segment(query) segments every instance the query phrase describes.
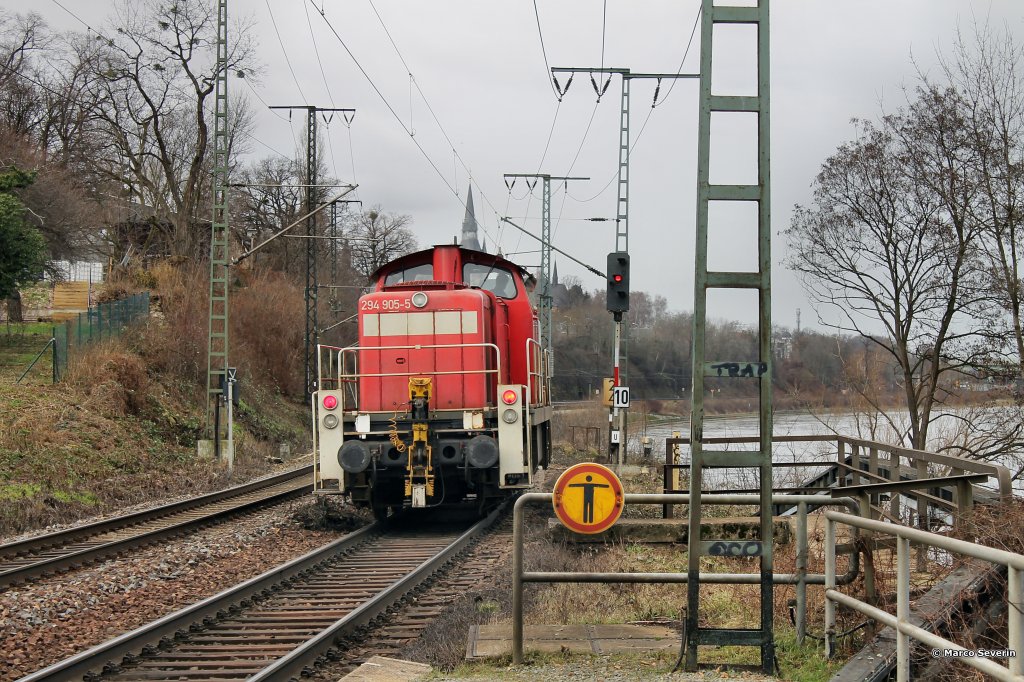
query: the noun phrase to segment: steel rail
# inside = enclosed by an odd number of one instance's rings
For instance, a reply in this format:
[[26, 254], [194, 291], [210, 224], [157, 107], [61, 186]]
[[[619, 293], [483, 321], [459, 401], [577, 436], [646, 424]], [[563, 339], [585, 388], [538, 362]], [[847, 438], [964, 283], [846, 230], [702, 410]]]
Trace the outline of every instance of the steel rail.
[[475, 539], [494, 524], [507, 508], [506, 502], [475, 524], [447, 547], [430, 559], [422, 563], [418, 568], [347, 615], [336, 623], [250, 678], [250, 682], [279, 680], [300, 677], [305, 669], [331, 649], [339, 638], [352, 634], [356, 629], [364, 626], [386, 611], [403, 597], [427, 580], [446, 563], [460, 553]]
[[[99, 535], [125, 530], [162, 519], [168, 520], [175, 515], [188, 513], [288, 483], [296, 479], [304, 479], [311, 474], [312, 464], [256, 481], [136, 513], [105, 520], [55, 533], [38, 536], [0, 546], [0, 588], [49, 573], [76, 567], [210, 523], [214, 519], [245, 511], [301, 493], [305, 485], [286, 489], [271, 495], [160, 527], [88, 547], [73, 550], [58, 556], [32, 561], [28, 555], [56, 551], [60, 548], [86, 542]], [[19, 564], [12, 568], [3, 568], [5, 564]]]
[[[297, 590], [307, 589], [297, 584], [308, 578], [315, 582], [317, 572], [330, 570], [340, 555], [386, 537], [383, 523], [374, 523], [321, 548], [211, 597], [23, 678], [19, 682], [82, 680], [85, 676], [103, 672], [117, 676], [125, 660], [127, 665], [144, 661], [146, 653], [155, 653], [162, 658], [169, 656], [166, 645], [184, 633], [204, 631], [214, 627], [214, 621], [239, 618], [243, 609], [252, 606], [258, 610], [267, 605], [258, 598], [276, 592], [285, 595], [293, 580]], [[276, 680], [299, 675], [333, 647], [338, 639], [349, 635], [389, 610], [405, 596], [428, 579], [498, 519], [503, 510], [503, 506], [465, 532], [407, 573], [361, 603], [338, 620], [254, 674], [250, 672], [245, 679]], [[385, 553], [385, 562], [394, 560], [394, 550]], [[130, 667], [122, 673], [130, 677], [133, 672]], [[255, 666], [261, 665], [259, 661], [248, 659]], [[282, 637], [281, 645], [289, 638]]]
[[162, 639], [174, 637], [176, 633], [187, 631], [191, 625], [216, 617], [249, 598], [270, 590], [276, 585], [295, 577], [338, 553], [351, 549], [380, 532], [382, 524], [376, 523], [365, 527], [321, 548], [293, 560], [222, 592], [166, 616], [22, 678], [18, 682], [61, 682], [69, 680], [81, 680], [89, 673], [99, 671], [112, 662], [117, 668], [123, 658], [136, 655], [147, 646], [158, 646]]

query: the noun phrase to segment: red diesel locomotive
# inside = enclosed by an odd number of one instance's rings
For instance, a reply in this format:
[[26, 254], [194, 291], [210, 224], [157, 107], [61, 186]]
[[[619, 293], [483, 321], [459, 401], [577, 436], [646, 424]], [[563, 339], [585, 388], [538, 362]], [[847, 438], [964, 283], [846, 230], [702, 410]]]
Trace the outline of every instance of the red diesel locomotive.
[[356, 504], [371, 507], [379, 518], [401, 507], [419, 508], [473, 502], [481, 511], [496, 500], [531, 485], [534, 470], [547, 465], [551, 446], [551, 417], [549, 357], [539, 344], [538, 319], [530, 300], [528, 286], [534, 279], [523, 269], [502, 257], [449, 245], [416, 252], [386, 264], [371, 276], [374, 290], [358, 299], [358, 345], [346, 348], [319, 346], [319, 389], [313, 396], [314, 492], [348, 494]]

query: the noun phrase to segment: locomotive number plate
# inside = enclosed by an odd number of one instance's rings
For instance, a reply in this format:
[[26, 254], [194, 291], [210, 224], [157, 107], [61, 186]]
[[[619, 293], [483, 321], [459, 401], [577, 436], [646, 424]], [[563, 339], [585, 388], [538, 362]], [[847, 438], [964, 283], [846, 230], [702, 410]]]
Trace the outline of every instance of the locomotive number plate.
[[400, 311], [413, 309], [411, 298], [390, 298], [386, 299], [373, 299], [363, 300], [360, 305], [360, 311]]

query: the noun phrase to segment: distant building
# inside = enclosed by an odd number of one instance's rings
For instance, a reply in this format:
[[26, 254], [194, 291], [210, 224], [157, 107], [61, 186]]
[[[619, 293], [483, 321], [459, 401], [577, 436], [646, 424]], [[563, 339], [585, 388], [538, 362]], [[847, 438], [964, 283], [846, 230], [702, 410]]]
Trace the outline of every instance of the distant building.
[[559, 278], [557, 268], [557, 262], [554, 262], [551, 287], [552, 308], [566, 307], [569, 297], [569, 292], [567, 287], [559, 282]]
[[486, 245], [481, 245], [478, 236], [478, 222], [475, 216], [472, 188], [472, 184], [470, 183], [467, 196], [466, 209], [465, 216], [462, 225], [461, 241], [460, 244], [463, 248], [486, 252]]
[[[99, 283], [105, 281], [104, 262], [97, 260], [73, 261], [59, 260], [51, 263], [60, 280], [68, 282], [88, 282]], [[43, 279], [51, 279], [48, 272]]]
[[793, 349], [793, 334], [786, 329], [773, 335], [772, 344], [775, 356], [782, 360], [787, 360], [791, 357]]

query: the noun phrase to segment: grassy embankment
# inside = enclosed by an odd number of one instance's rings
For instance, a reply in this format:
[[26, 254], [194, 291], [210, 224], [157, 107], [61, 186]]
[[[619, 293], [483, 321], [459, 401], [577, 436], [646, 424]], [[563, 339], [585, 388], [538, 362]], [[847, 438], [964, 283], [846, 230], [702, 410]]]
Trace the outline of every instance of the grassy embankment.
[[[49, 352], [20, 385], [14, 382], [50, 337], [51, 324], [41, 323], [0, 327], [0, 537], [7, 537], [44, 526], [112, 512], [129, 505], [228, 485], [228, 476], [216, 463], [196, 457], [196, 441], [202, 434], [205, 417], [206, 324], [207, 306], [204, 276], [163, 265], [151, 272], [122, 279], [109, 286], [108, 297], [136, 290], [151, 289], [155, 301], [151, 318], [126, 330], [119, 338], [83, 347], [73, 354], [65, 382], [52, 384]], [[308, 441], [307, 411], [295, 381], [301, 361], [302, 293], [288, 282], [264, 273], [243, 273], [232, 291], [232, 362], [238, 366], [244, 392], [235, 427], [236, 452], [234, 482], [270, 470], [269, 457], [277, 455], [279, 442], [301, 449]]]

